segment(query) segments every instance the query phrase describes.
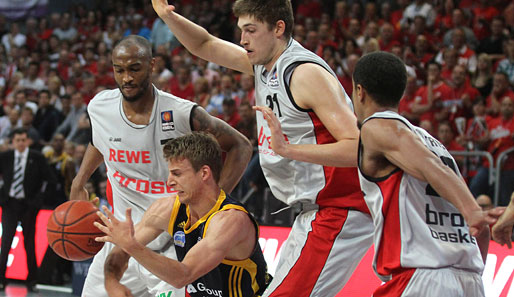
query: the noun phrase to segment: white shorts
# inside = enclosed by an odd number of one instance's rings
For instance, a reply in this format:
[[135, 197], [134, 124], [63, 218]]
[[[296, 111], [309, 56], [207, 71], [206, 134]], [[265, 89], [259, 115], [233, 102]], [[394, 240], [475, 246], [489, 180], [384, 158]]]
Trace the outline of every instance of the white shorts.
[[327, 207], [316, 210], [304, 211], [297, 216], [289, 236], [282, 246], [281, 256], [273, 279], [263, 296], [293, 296], [298, 297], [315, 296], [326, 297], [335, 296], [342, 288], [351, 276], [353, 272], [373, 242], [373, 223], [370, 215], [354, 210]]
[[374, 291], [373, 297], [430, 297], [434, 296], [441, 297], [484, 297], [485, 295], [481, 275], [476, 272], [466, 271], [454, 268], [424, 269], [419, 268], [417, 269], [409, 269], [395, 276]]
[[[185, 296], [184, 289], [177, 289], [152, 274], [136, 261], [130, 257], [128, 264], [128, 269], [124, 272], [121, 283], [130, 289], [131, 293], [135, 296], [142, 297], [159, 296], [164, 292], [166, 296], [181, 297]], [[107, 293], [104, 286], [104, 264], [107, 256], [114, 245], [110, 243], [106, 243], [101, 250], [94, 258], [87, 275], [81, 297], [108, 297]], [[175, 248], [172, 246], [162, 253], [162, 254], [170, 258], [176, 259]], [[171, 294], [168, 292], [174, 292]]]

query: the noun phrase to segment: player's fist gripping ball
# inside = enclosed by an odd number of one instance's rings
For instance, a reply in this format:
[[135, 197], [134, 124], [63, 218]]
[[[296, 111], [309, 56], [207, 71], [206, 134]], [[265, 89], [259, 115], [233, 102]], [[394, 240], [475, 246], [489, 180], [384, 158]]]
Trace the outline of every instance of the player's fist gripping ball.
[[53, 212], [49, 219], [47, 226], [47, 232], [48, 244], [59, 256], [72, 261], [79, 261], [88, 259], [92, 257], [102, 248], [104, 243], [95, 241], [96, 236], [97, 237], [106, 235], [92, 224], [96, 221], [102, 224], [101, 220], [96, 213], [99, 209], [90, 202], [73, 200], [75, 201], [68, 201], [58, 206]]

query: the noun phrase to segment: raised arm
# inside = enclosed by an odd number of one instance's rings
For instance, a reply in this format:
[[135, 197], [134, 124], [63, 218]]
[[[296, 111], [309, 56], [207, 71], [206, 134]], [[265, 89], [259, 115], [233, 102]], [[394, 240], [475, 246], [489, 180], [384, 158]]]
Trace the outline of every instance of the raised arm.
[[73, 180], [71, 187], [70, 196], [70, 200], [84, 200], [88, 201], [89, 197], [88, 193], [84, 186], [87, 182], [93, 173], [99, 166], [103, 161], [103, 155], [90, 143], [87, 148], [81, 165], [79, 171]]
[[235, 70], [253, 75], [253, 67], [250, 62], [244, 49], [230, 42], [225, 41], [210, 34], [202, 27], [192, 22], [175, 12], [175, 6], [169, 5], [167, 0], [152, 0], [152, 4], [154, 9], [159, 16], [167, 25], [184, 47], [193, 54], [203, 59], [220, 65]]
[[250, 142], [246, 137], [225, 122], [208, 114], [203, 108], [198, 106], [192, 111], [193, 129], [196, 131], [203, 131], [208, 132], [214, 135], [220, 145], [222, 150], [226, 152], [226, 156], [220, 178], [220, 186], [225, 192], [230, 193], [236, 186], [245, 170], [252, 155], [253, 150]]
[[348, 167], [355, 167], [357, 163], [358, 129], [356, 124], [357, 120], [346, 101], [346, 97], [337, 79], [321, 66], [311, 63], [306, 63], [297, 67], [293, 73], [290, 85], [291, 92], [297, 105], [305, 109], [312, 109], [337, 142], [321, 145], [309, 144], [286, 144], [278, 120], [269, 107], [255, 107], [262, 112], [267, 121], [272, 133], [271, 144], [274, 152], [286, 158], [329, 166]]
[[488, 224], [496, 222], [494, 218], [483, 212], [464, 182], [451, 168], [447, 166], [433, 153], [424, 145], [415, 133], [410, 130], [407, 126], [399, 121], [382, 119], [373, 119], [365, 123], [361, 129], [361, 140], [368, 154], [383, 156], [392, 164], [418, 179], [429, 183], [439, 195], [454, 205], [464, 217], [470, 228], [470, 233], [475, 236]]

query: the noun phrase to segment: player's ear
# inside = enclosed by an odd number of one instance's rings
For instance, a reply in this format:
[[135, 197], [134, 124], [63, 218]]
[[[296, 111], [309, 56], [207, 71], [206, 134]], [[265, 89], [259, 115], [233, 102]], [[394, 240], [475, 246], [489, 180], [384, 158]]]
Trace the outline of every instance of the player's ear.
[[356, 99], [362, 102], [364, 99], [366, 91], [365, 90], [362, 86], [361, 84], [357, 84], [355, 85], [357, 98]]
[[202, 178], [202, 180], [206, 180], [210, 177], [212, 176], [212, 172], [209, 166], [205, 165], [203, 165], [200, 170]]
[[275, 25], [275, 27], [274, 32], [277, 37], [281, 37], [284, 34], [286, 26], [284, 21], [282, 20], [278, 20]]

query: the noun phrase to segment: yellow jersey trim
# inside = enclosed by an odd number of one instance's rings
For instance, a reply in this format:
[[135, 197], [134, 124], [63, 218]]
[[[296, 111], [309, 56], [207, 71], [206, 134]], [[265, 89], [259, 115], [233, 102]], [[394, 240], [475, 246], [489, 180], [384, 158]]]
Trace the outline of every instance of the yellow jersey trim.
[[168, 227], [168, 233], [172, 235], [173, 235], [173, 226], [177, 217], [180, 206], [180, 203], [178, 195], [177, 194], [173, 205], [172, 211], [169, 222]]
[[[191, 226], [190, 225], [190, 213], [189, 206], [186, 206], [186, 211], [187, 219], [184, 230], [185, 234], [188, 234], [194, 230], [201, 224], [207, 220], [208, 220], [210, 216], [216, 212], [217, 212], [220, 207], [220, 206], [226, 198], [226, 194], [222, 189], [218, 198], [215, 205], [211, 208], [211, 210]], [[187, 226], [190, 226], [190, 227], [186, 229]]]

